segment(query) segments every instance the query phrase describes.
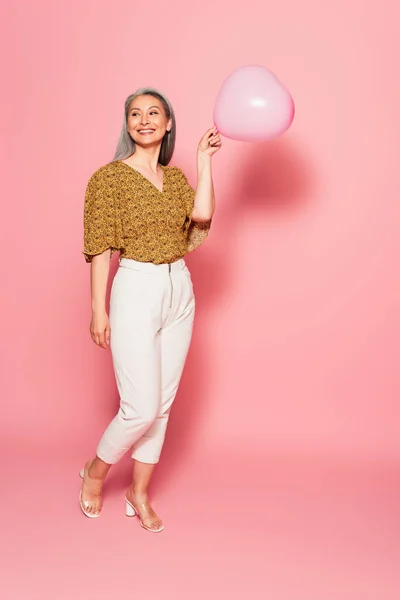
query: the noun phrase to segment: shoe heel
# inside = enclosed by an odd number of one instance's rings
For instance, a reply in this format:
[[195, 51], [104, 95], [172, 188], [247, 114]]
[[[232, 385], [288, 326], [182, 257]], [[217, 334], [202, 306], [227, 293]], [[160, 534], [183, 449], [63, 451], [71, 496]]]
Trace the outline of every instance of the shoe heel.
[[79, 472], [79, 475], [83, 480], [84, 476], [84, 469], [83, 469]]
[[127, 517], [133, 517], [136, 515], [136, 511], [135, 509], [128, 500], [125, 499], [125, 503], [126, 505], [125, 509], [125, 513]]

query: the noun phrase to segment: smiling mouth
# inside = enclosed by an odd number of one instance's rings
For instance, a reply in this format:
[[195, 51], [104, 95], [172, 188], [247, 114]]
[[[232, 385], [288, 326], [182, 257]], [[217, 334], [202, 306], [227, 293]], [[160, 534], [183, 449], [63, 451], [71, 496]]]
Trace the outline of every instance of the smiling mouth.
[[155, 132], [155, 130], [149, 129], [144, 129], [142, 130], [138, 130], [139, 134], [143, 135], [147, 135], [151, 134]]

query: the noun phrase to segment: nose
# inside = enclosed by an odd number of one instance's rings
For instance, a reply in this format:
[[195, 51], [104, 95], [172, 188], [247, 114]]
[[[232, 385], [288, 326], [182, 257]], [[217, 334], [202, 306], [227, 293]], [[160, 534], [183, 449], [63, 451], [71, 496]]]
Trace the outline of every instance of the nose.
[[148, 123], [149, 121], [147, 117], [148, 116], [142, 116], [141, 123], [143, 125]]

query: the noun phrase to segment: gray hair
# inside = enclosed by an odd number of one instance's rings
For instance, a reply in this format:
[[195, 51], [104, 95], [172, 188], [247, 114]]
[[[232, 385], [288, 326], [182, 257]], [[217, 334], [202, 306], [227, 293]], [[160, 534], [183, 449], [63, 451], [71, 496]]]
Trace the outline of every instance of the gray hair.
[[171, 160], [174, 151], [176, 136], [176, 121], [174, 112], [171, 103], [165, 95], [153, 88], [145, 87], [147, 88], [140, 88], [126, 99], [125, 104], [124, 117], [123, 124], [113, 161], [122, 160], [135, 153], [136, 145], [127, 130], [128, 112], [132, 100], [139, 96], [146, 95], [150, 95], [156, 97], [163, 105], [167, 118], [172, 120], [172, 126], [170, 131], [165, 133], [162, 143], [158, 162], [163, 165], [168, 165]]

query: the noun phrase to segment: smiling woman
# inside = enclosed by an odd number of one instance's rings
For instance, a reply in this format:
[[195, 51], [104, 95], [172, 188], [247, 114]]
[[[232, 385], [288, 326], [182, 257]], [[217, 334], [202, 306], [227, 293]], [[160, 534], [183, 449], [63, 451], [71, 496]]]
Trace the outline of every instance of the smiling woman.
[[[144, 129], [158, 130], [158, 140], [161, 136], [161, 145], [158, 162], [165, 165], [169, 163], [172, 157], [175, 145], [176, 129], [176, 121], [174, 111], [172, 105], [166, 97], [158, 91], [152, 88], [141, 88], [126, 98], [123, 124], [114, 160], [124, 159], [135, 153], [136, 147], [136, 142], [140, 140], [136, 134], [138, 129]], [[150, 122], [141, 122], [143, 119], [150, 119]], [[139, 137], [142, 141], [145, 136], [143, 135]], [[164, 139], [165, 133], [169, 134]]]
[[[87, 462], [80, 474], [83, 480], [79, 504], [86, 517], [99, 517], [102, 506], [102, 486], [110, 468], [131, 448], [133, 461], [133, 481], [125, 496], [127, 516], [139, 515], [141, 526], [152, 532], [162, 531], [164, 525], [149, 503], [147, 490], [154, 468], [160, 457], [171, 407], [177, 391], [191, 340], [195, 310], [195, 299], [190, 274], [184, 260], [186, 254], [201, 245], [208, 235], [215, 206], [211, 159], [221, 146], [221, 140], [216, 128], [209, 129], [201, 138], [197, 151], [197, 189], [193, 190], [181, 169], [169, 165], [175, 146], [176, 121], [172, 106], [166, 97], [153, 88], [142, 88], [126, 99], [123, 126], [113, 161], [97, 170], [89, 180], [85, 196], [84, 219], [84, 257], [91, 265], [92, 316], [90, 330], [93, 341], [102, 348], [111, 348], [115, 374], [121, 401], [119, 411], [108, 427], [98, 445], [95, 458]], [[120, 252], [120, 265], [113, 282], [110, 303], [110, 319], [105, 304], [110, 257], [115, 250]]]

